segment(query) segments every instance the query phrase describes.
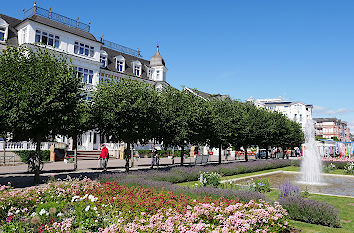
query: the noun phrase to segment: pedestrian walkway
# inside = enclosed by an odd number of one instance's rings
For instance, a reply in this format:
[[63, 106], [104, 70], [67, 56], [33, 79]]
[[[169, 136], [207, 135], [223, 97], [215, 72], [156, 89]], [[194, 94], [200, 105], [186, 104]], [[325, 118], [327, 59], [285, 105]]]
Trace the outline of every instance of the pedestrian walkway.
[[[45, 182], [52, 177], [63, 179], [69, 176], [73, 178], [76, 177], [87, 177], [94, 179], [98, 177], [102, 173], [102, 169], [99, 168], [99, 160], [78, 160], [78, 169], [74, 171], [74, 163], [64, 163], [63, 161], [57, 162], [45, 162], [41, 175], [41, 183]], [[21, 163], [15, 166], [0, 166], [0, 184], [4, 185], [10, 182], [13, 187], [27, 187], [33, 185], [33, 174], [27, 172], [28, 164]], [[117, 172], [125, 172], [125, 160], [110, 158], [108, 164], [108, 172], [112, 173]], [[129, 170], [146, 170], [150, 169], [151, 163], [151, 158], [141, 158], [133, 160], [133, 165]], [[161, 158], [160, 161], [159, 168], [163, 168], [180, 165], [180, 158], [174, 158], [174, 164], [171, 158]], [[194, 158], [189, 157], [183, 160], [185, 165], [194, 165]], [[218, 156], [214, 155], [209, 158], [210, 163], [218, 163]], [[222, 162], [228, 162], [227, 160]]]

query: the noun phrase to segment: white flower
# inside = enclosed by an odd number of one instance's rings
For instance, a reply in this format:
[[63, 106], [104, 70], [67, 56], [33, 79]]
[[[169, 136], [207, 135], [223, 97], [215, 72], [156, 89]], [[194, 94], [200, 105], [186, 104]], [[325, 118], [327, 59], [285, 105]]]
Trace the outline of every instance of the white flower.
[[88, 197], [88, 198], [91, 202], [95, 202], [99, 199], [98, 198], [93, 196], [93, 195], [90, 194]]
[[80, 196], [73, 196], [71, 202], [74, 202], [78, 199], [80, 199]]
[[35, 213], [34, 211], [31, 215], [31, 217], [33, 217], [37, 215], [36, 211]]
[[97, 207], [92, 208], [96, 211], [97, 209]]
[[82, 200], [86, 199], [88, 196], [88, 194], [86, 194], [80, 199]]
[[90, 205], [88, 205], [85, 209], [86, 213], [90, 208]]
[[45, 209], [41, 209], [41, 212], [40, 210], [39, 215], [42, 215], [46, 213], [46, 210]]
[[59, 212], [57, 215], [57, 217], [59, 217], [63, 216], [63, 213]]

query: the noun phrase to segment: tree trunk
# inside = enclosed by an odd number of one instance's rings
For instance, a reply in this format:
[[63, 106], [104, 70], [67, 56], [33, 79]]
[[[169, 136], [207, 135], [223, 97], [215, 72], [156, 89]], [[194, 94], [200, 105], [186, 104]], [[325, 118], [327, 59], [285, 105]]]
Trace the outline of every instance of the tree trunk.
[[130, 143], [127, 143], [126, 153], [124, 155], [126, 163], [125, 165], [126, 171], [127, 172], [129, 172], [129, 166], [130, 150]]
[[74, 170], [76, 171], [78, 166], [77, 157], [77, 136], [76, 134], [73, 138], [73, 142], [74, 156]]
[[174, 165], [174, 147], [172, 150], [172, 165]]
[[246, 163], [248, 161], [247, 148], [248, 147], [244, 146], [244, 154], [245, 156], [244, 155], [245, 158]]
[[34, 159], [35, 171], [34, 178], [34, 182], [35, 184], [39, 184], [40, 180], [40, 171], [41, 159], [40, 148], [41, 144], [41, 140], [39, 139], [37, 139], [36, 142], [36, 157]]
[[184, 162], [184, 146], [181, 146], [181, 166], [183, 166]]
[[3, 161], [5, 166], [6, 162], [6, 157], [5, 159], [6, 153], [6, 139], [4, 135], [4, 137], [3, 152]]
[[222, 158], [222, 144], [220, 144], [219, 147], [219, 159], [218, 163], [221, 164]]

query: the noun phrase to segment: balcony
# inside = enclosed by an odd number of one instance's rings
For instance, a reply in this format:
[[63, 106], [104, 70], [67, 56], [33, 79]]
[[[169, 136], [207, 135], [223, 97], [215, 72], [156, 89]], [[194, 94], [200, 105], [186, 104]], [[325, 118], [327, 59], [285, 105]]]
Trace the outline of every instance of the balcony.
[[135, 50], [121, 45], [115, 43], [104, 39], [101, 36], [101, 41], [104, 45], [104, 46], [113, 50], [115, 50], [129, 55], [142, 58], [141, 52], [139, 50]]
[[71, 27], [79, 29], [83, 31], [90, 32], [90, 25], [78, 21], [61, 15], [53, 12], [50, 10], [45, 9], [34, 5], [34, 6], [26, 11], [23, 12], [23, 19], [29, 18], [35, 15], [37, 15], [63, 24]]

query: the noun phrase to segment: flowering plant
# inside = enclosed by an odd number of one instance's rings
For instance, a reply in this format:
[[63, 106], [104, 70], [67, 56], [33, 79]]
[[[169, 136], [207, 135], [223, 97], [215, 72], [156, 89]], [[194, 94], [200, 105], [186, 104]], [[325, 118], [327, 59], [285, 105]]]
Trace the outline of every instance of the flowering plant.
[[327, 165], [324, 165], [324, 172], [329, 173], [336, 169], [336, 168], [335, 164], [331, 163]]
[[260, 179], [256, 178], [249, 181], [248, 186], [250, 191], [254, 191], [262, 193], [269, 192], [270, 192], [270, 183], [269, 179]]
[[201, 174], [200, 172], [198, 183], [196, 183], [195, 187], [206, 186], [212, 186], [216, 188], [219, 186], [221, 178], [221, 175], [215, 172], [202, 172]]
[[351, 163], [347, 163], [344, 167], [344, 169], [347, 174], [354, 174], [354, 162], [349, 162]]
[[56, 181], [39, 187], [32, 187], [24, 189], [4, 189], [0, 191], [0, 231], [7, 232], [16, 232], [19, 228], [24, 232], [219, 232], [223, 231], [232, 232], [260, 232], [264, 230], [272, 232], [287, 232], [287, 212], [277, 202], [273, 205], [261, 200], [257, 201], [252, 200], [246, 203], [240, 203], [234, 200], [205, 198], [194, 199], [184, 195], [177, 196], [170, 192], [137, 186], [131, 186], [121, 185], [116, 182], [102, 182], [94, 181], [87, 179], [77, 180]]
[[301, 192], [298, 186], [294, 184], [293, 185], [290, 181], [286, 180], [284, 183], [280, 183], [278, 186], [278, 189], [279, 197], [297, 196], [300, 196], [301, 194]]

